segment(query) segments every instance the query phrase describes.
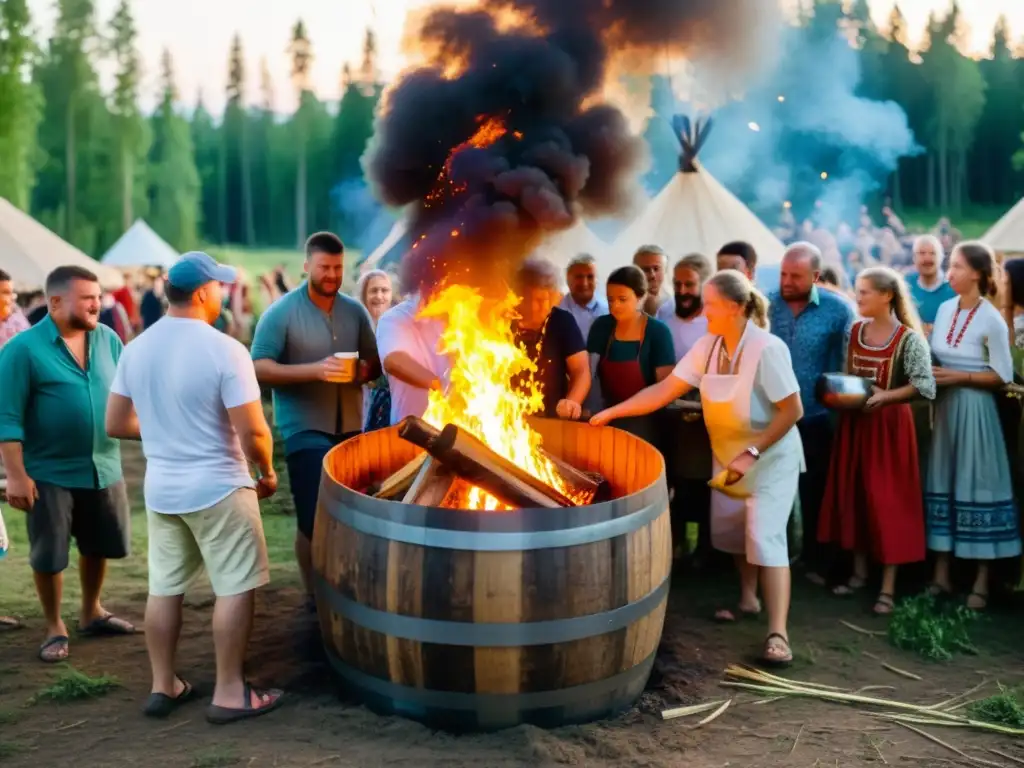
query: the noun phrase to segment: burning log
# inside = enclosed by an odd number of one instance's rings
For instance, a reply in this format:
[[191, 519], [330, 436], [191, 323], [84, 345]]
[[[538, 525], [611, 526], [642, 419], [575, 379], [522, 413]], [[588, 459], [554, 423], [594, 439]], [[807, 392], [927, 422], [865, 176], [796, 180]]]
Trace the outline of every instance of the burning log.
[[428, 458], [428, 453], [421, 453], [386, 479], [376, 488], [371, 488], [369, 494], [377, 498], [392, 500], [406, 494], [417, 479], [418, 474]]
[[541, 453], [548, 459], [564, 480], [576, 493], [587, 499], [588, 504], [604, 502], [611, 498], [611, 485], [604, 476], [598, 473], [581, 470], [548, 452], [542, 449]]
[[409, 417], [400, 425], [399, 436], [424, 448], [436, 459], [465, 481], [489, 493], [504, 504], [511, 507], [531, 507], [554, 508], [575, 506], [574, 502], [563, 494], [496, 453], [476, 437], [452, 424], [447, 425], [435, 438], [433, 428], [415, 417]]
[[444, 506], [443, 502], [451, 496], [456, 490], [455, 486], [460, 482], [455, 473], [431, 456], [424, 453], [424, 461], [402, 500], [405, 503], [439, 507]]

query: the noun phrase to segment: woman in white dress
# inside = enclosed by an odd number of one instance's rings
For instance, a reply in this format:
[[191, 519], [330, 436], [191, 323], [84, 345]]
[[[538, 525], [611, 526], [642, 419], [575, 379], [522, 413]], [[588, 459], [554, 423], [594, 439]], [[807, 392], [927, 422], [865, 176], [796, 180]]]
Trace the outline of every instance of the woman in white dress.
[[594, 416], [590, 423], [602, 426], [615, 419], [652, 413], [696, 388], [700, 390], [704, 418], [710, 438], [716, 473], [724, 469], [729, 493], [746, 497], [746, 503], [737, 509], [720, 506], [712, 509], [711, 534], [713, 546], [734, 556], [741, 578], [741, 606], [756, 605], [759, 574], [768, 615], [769, 629], [761, 660], [770, 665], [785, 665], [793, 660], [787, 632], [790, 586], [787, 523], [797, 495], [799, 475], [804, 468], [802, 443], [795, 425], [803, 413], [789, 351], [784, 342], [767, 331], [767, 301], [741, 272], [726, 269], [709, 279], [702, 292], [709, 331], [676, 366], [672, 374], [629, 399]]
[[934, 434], [925, 483], [925, 503], [928, 548], [938, 553], [931, 592], [936, 595], [951, 593], [950, 556], [978, 562], [975, 578], [966, 606], [982, 611], [988, 603], [990, 563], [997, 559], [1020, 556], [1021, 540], [1009, 460], [994, 391], [1014, 378], [1008, 328], [1000, 311], [985, 298], [992, 283], [995, 260], [989, 247], [980, 243], [961, 243], [952, 253], [948, 278], [958, 297], [941, 304], [932, 330], [931, 347], [938, 366], [933, 369], [939, 392], [935, 405]]

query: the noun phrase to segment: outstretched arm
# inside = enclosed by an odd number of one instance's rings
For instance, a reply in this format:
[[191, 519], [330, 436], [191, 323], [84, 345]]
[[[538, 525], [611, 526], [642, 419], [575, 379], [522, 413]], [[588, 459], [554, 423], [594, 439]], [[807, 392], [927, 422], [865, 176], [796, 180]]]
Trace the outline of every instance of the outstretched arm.
[[590, 423], [595, 426], [603, 426], [616, 419], [645, 415], [658, 410], [686, 394], [693, 389], [692, 385], [672, 373], [657, 383], [646, 388], [624, 402], [604, 410], [592, 417]]

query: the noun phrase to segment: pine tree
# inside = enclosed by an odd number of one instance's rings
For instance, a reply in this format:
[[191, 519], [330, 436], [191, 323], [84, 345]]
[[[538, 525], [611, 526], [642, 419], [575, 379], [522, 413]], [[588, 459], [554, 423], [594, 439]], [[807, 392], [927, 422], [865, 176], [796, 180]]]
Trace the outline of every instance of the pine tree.
[[200, 206], [199, 225], [202, 239], [214, 242], [226, 242], [225, 221], [222, 217], [222, 205], [220, 171], [220, 160], [223, 144], [212, 116], [206, 108], [201, 90], [197, 96], [190, 127], [190, 133], [200, 185]]
[[141, 115], [138, 103], [139, 89], [142, 72], [136, 44], [137, 34], [129, 0], [122, 0], [110, 24], [111, 32], [109, 48], [117, 67], [115, 85], [111, 100], [111, 111], [114, 117], [117, 135], [122, 229], [126, 231], [134, 222], [137, 199], [145, 200], [145, 161], [149, 140], [146, 123]]
[[[253, 208], [251, 157], [249, 144], [248, 115], [245, 103], [246, 93], [246, 74], [241, 37], [237, 34], [233, 38], [229, 61], [229, 75], [227, 87], [227, 102], [222, 133], [222, 169], [223, 197], [227, 216], [225, 229], [228, 237], [238, 234], [241, 241], [252, 248], [256, 241]], [[235, 220], [230, 215], [235, 195], [240, 199], [241, 215], [237, 228], [233, 226]]]
[[172, 55], [165, 48], [161, 60], [161, 98], [159, 106], [152, 118], [154, 139], [150, 157], [151, 171], [149, 193], [151, 208], [150, 222], [156, 232], [180, 251], [186, 251], [196, 244], [198, 237], [198, 220], [201, 207], [201, 186], [189, 124], [177, 113], [176, 106], [178, 100]]
[[39, 53], [30, 35], [30, 15], [26, 0], [4, 0], [0, 5], [0, 106], [0, 172], [0, 195], [22, 210], [29, 210], [31, 192], [35, 183], [35, 157], [38, 145], [37, 129], [42, 117], [42, 95], [40, 89], [28, 77], [35, 64]]
[[294, 26], [289, 51], [292, 60], [291, 73], [292, 83], [297, 92], [298, 108], [293, 118], [296, 140], [297, 163], [295, 197], [295, 226], [297, 243], [300, 248], [307, 237], [308, 227], [307, 197], [308, 191], [309, 113], [316, 98], [311, 90], [310, 76], [313, 59], [312, 48], [303, 20], [299, 19]]

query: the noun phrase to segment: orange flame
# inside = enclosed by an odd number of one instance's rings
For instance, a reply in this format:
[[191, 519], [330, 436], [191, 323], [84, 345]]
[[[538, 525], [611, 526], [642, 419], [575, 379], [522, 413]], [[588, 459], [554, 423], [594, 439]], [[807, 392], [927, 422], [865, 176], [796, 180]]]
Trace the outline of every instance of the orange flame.
[[[481, 115], [476, 118], [480, 126], [471, 137], [454, 148], [449, 154], [439, 175], [433, 189], [426, 197], [425, 204], [428, 208], [433, 203], [443, 199], [448, 194], [457, 194], [466, 190], [464, 186], [454, 184], [451, 179], [451, 165], [453, 157], [459, 152], [469, 147], [478, 148], [484, 148], [492, 145], [506, 135], [507, 129], [502, 118], [498, 117], [489, 117]], [[520, 138], [522, 134], [516, 133], [516, 137]]]
[[[576, 495], [540, 450], [543, 438], [527, 425], [526, 417], [541, 410], [543, 406], [542, 392], [531, 376], [537, 370], [523, 347], [516, 344], [511, 324], [519, 298], [511, 291], [502, 301], [487, 301], [476, 289], [463, 285], [450, 285], [422, 308], [420, 317], [440, 319], [446, 326], [438, 350], [451, 358], [450, 384], [446, 393], [431, 392], [427, 411], [423, 418], [438, 429], [452, 423], [479, 438], [492, 450], [571, 498]], [[467, 505], [470, 509], [505, 510], [498, 500], [478, 488], [472, 488]], [[512, 378], [525, 371], [530, 372], [524, 390], [513, 389]]]

